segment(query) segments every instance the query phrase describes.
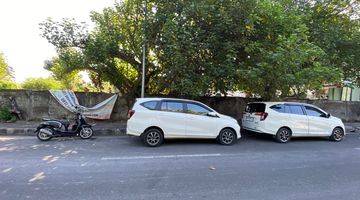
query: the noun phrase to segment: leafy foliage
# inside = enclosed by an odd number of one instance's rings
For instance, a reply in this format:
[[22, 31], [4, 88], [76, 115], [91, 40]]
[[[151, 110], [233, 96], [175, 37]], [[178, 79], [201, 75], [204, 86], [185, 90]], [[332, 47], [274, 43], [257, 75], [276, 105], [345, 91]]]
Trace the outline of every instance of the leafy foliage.
[[353, 0], [322, 0], [318, 1], [264, 0], [193, 0], [183, 1], [149, 0], [147, 6], [147, 14], [145, 18], [143, 0], [126, 0], [100, 12], [90, 13], [96, 29], [88, 32], [85, 24], [66, 19], [61, 22], [55, 22], [49, 19], [41, 24], [43, 36], [58, 49], [58, 60], [50, 67], [54, 74], [59, 70], [68, 74], [84, 70], [90, 71], [93, 82], [97, 85], [107, 81], [115, 86], [122, 94], [132, 97], [140, 95], [142, 47], [144, 39], [147, 47], [146, 58], [146, 91], [150, 94], [167, 94], [196, 96], [201, 95], [212, 95], [218, 93], [225, 95], [230, 91], [241, 90], [266, 99], [270, 99], [292, 95], [299, 97], [309, 90], [320, 90], [325, 83], [332, 83], [347, 79], [360, 81], [359, 48], [360, 29], [358, 11], [358, 2]]
[[9, 108], [5, 107], [0, 107], [0, 121], [15, 121], [16, 119], [16, 117], [12, 115]]
[[2, 53], [0, 53], [0, 89], [15, 89], [18, 87], [16, 83], [14, 82], [13, 77], [13, 71], [11, 67], [7, 64], [5, 59]]
[[57, 81], [61, 82], [62, 85], [67, 89], [75, 91], [82, 91], [86, 88], [84, 88], [85, 84], [82, 78], [77, 70], [72, 71], [68, 71], [67, 68], [63, 67], [62, 64], [62, 60], [61, 60], [57, 58], [53, 58], [51, 61], [47, 61], [45, 64], [45, 69], [49, 70], [52, 74], [52, 77]]
[[306, 24], [309, 28], [309, 37], [311, 42], [312, 42], [321, 48], [326, 52], [326, 58], [334, 65], [341, 69], [343, 73], [342, 79], [352, 81], [360, 86], [360, 17], [360, 2], [356, 0], [319, 0], [321, 1], [316, 1], [314, 5], [310, 2], [307, 2], [303, 7], [302, 11], [306, 13]]
[[[130, 1], [126, 3], [116, 4], [114, 8], [110, 8], [104, 9], [102, 13], [92, 12], [91, 17], [96, 25], [95, 30], [86, 36], [81, 35], [83, 28], [73, 23], [72, 28], [66, 28], [70, 20], [65, 20], [59, 24], [49, 20], [41, 24], [43, 35], [51, 43], [57, 47], [60, 59], [63, 63], [64, 68], [69, 72], [76, 70], [87, 70], [93, 72], [92, 80], [108, 81], [120, 90], [121, 93], [134, 96], [139, 87], [139, 71], [141, 68], [140, 55], [141, 57], [141, 19], [143, 14], [140, 8], [142, 1]], [[63, 38], [62, 42], [58, 42], [58, 38]], [[95, 84], [97, 85], [102, 83], [99, 81]]]
[[48, 90], [55, 89], [53, 90], [61, 89], [65, 89], [64, 85], [61, 84], [61, 82], [54, 80], [56, 79], [50, 78], [29, 78], [25, 80], [21, 85], [22, 88], [32, 90]]

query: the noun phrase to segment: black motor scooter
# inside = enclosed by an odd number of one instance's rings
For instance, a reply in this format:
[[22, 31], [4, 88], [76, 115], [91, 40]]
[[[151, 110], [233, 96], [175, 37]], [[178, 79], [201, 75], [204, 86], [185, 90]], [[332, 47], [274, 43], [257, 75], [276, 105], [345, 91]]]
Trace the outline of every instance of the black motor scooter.
[[92, 137], [93, 136], [93, 132], [92, 125], [88, 124], [85, 119], [85, 118], [80, 112], [76, 112], [75, 115], [75, 121], [74, 126], [73, 124], [70, 130], [69, 128], [70, 124], [69, 120], [44, 119], [43, 120], [37, 128], [35, 132], [37, 136], [38, 139], [42, 141], [47, 141], [51, 139], [53, 137], [60, 137], [79, 136], [83, 139], [88, 139]]

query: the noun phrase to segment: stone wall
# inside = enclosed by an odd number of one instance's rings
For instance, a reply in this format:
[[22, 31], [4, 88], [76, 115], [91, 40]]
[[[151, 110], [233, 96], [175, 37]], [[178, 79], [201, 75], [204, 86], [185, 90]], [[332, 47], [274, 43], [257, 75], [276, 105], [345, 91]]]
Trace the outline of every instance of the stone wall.
[[[73, 115], [59, 104], [51, 95], [48, 91], [15, 90], [2, 90], [0, 93], [0, 105], [7, 104], [9, 103], [8, 97], [15, 97], [19, 107], [23, 115], [26, 120], [40, 120], [44, 117], [57, 118], [61, 118], [65, 117], [69, 118], [73, 116]], [[307, 100], [296, 100], [298, 101], [310, 103], [316, 105], [335, 116], [339, 117], [348, 122], [360, 122], [360, 102], [345, 102], [339, 101], [317, 100], [313, 101]], [[246, 103], [257, 100], [256, 99], [252, 99], [233, 97], [200, 97], [196, 99], [208, 105], [223, 114], [229, 115], [239, 120], [241, 119]], [[76, 95], [80, 104], [87, 107], [91, 107], [113, 95], [114, 94], [102, 93], [89, 93], [77, 92]], [[127, 102], [125, 98], [119, 96], [117, 100], [111, 117], [111, 121], [126, 121], [127, 113], [129, 109], [128, 103], [131, 105], [131, 102]]]

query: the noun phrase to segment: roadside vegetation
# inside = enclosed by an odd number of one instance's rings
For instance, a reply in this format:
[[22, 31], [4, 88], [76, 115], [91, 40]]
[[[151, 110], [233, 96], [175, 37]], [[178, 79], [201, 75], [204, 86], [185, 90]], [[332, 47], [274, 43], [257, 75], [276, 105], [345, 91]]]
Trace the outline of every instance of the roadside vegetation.
[[341, 83], [346, 80], [360, 86], [360, 6], [357, 0], [320, 0], [316, 1], [278, 0], [197, 0], [183, 1], [147, 0], [147, 16], [145, 16], [144, 0], [124, 0], [98, 12], [89, 13], [96, 27], [90, 31], [87, 24], [66, 18], [61, 21], [48, 19], [40, 24], [43, 37], [56, 47], [58, 55], [45, 63], [45, 68], [51, 72], [54, 80], [61, 82], [62, 87], [75, 90], [84, 90], [79, 73], [85, 70], [89, 75], [94, 89], [103, 90], [106, 86], [113, 87], [122, 94], [131, 98], [139, 96], [141, 84], [142, 41], [146, 40], [146, 94], [152, 94], [196, 96], [213, 95], [226, 95], [232, 91], [244, 91], [250, 96], [254, 96], [271, 99], [293, 96], [299, 98], [304, 97], [309, 90], [321, 95], [324, 84]]
[[13, 75], [13, 70], [6, 62], [4, 55], [0, 52], [0, 89], [17, 89], [18, 87], [19, 86], [15, 83]]

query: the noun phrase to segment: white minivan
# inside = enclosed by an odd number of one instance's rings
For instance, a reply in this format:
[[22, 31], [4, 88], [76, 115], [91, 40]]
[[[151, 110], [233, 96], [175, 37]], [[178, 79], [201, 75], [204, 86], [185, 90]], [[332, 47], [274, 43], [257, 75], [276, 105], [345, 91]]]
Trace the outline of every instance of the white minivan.
[[202, 103], [196, 101], [181, 99], [159, 98], [137, 98], [133, 108], [128, 112], [127, 131], [127, 135], [139, 136], [146, 145], [153, 147], [161, 145], [165, 139], [172, 138], [210, 138], [217, 139], [220, 144], [227, 145], [231, 145], [235, 143], [237, 139], [240, 139], [240, 127], [238, 123], [234, 118], [224, 115], [218, 113], [214, 110]]
[[341, 141], [345, 135], [345, 128], [343, 122], [338, 118], [333, 116], [319, 108], [313, 105], [303, 103], [287, 102], [255, 102], [247, 104], [242, 120], [242, 126], [243, 130], [274, 135], [275, 139], [280, 143], [284, 143], [289, 141], [291, 137], [308, 137], [317, 136], [315, 137], [324, 136], [328, 137], [334, 141]]

